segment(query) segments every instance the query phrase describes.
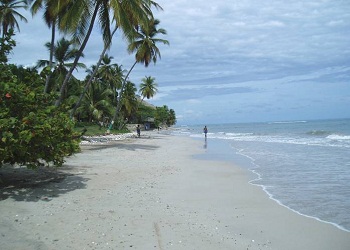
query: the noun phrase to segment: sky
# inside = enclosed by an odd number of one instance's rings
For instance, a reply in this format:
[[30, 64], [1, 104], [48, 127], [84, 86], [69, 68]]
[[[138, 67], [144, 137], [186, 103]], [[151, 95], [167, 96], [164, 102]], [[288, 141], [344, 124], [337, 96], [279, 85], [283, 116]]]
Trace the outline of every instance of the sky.
[[[166, 105], [175, 111], [178, 125], [304, 120], [350, 118], [350, 0], [296, 0], [292, 1], [278, 0], [218, 0], [214, 1], [192, 0], [160, 0], [155, 1], [163, 7], [163, 11], [154, 10], [154, 16], [161, 21], [158, 27], [166, 29], [167, 35], [157, 37], [170, 41], [170, 45], [157, 44], [162, 57], [148, 67], [138, 64], [128, 78], [138, 86], [144, 76], [153, 76], [158, 86], [158, 93], [149, 102], [157, 106]], [[20, 23], [20, 31], [15, 37], [17, 44], [9, 62], [31, 67], [40, 59], [48, 59], [48, 52], [43, 45], [50, 40], [50, 31], [44, 23], [40, 15], [33, 17], [29, 14], [22, 12], [28, 17], [28, 23]], [[134, 62], [134, 55], [129, 55], [126, 51], [126, 41], [118, 33], [108, 54], [113, 57], [113, 63], [117, 63], [128, 70]], [[88, 66], [95, 64], [102, 50], [101, 32], [96, 26], [84, 52], [85, 56], [81, 61]], [[85, 75], [84, 71], [79, 71], [77, 77]]]

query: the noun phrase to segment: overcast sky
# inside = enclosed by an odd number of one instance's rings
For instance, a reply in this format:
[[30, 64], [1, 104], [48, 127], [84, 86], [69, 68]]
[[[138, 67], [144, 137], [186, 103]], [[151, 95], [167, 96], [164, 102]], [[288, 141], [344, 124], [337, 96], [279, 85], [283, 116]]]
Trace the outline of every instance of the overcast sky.
[[[280, 0], [218, 0], [214, 1], [192, 0], [157, 0], [165, 11], [155, 11], [153, 15], [161, 21], [158, 28], [165, 28], [169, 34], [159, 37], [170, 41], [170, 46], [158, 44], [162, 58], [147, 68], [139, 64], [129, 77], [138, 87], [143, 77], [151, 76], [156, 78], [159, 92], [149, 102], [157, 106], [167, 105], [176, 112], [178, 124], [200, 124], [244, 122], [300, 120], [335, 118], [350, 118], [350, 0], [296, 0], [292, 1]], [[43, 22], [41, 16], [32, 17], [27, 14], [29, 23], [21, 23], [21, 32], [16, 35], [17, 45], [12, 56], [11, 62], [27, 66], [35, 64], [38, 59], [48, 59], [48, 53], [43, 45], [50, 40], [50, 32]], [[113, 62], [123, 65], [126, 70], [133, 64], [134, 55], [127, 55], [125, 42], [119, 34], [113, 41], [113, 46], [108, 55], [115, 57]], [[81, 61], [90, 66], [95, 63], [102, 49], [100, 31], [96, 28], [85, 51], [85, 58]]]

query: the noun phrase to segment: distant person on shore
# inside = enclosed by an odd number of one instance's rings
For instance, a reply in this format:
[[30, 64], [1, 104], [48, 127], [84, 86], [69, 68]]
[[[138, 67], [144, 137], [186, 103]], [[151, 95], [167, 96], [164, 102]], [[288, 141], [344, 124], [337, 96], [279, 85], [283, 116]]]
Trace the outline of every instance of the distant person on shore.
[[137, 130], [137, 136], [140, 137], [140, 131], [141, 133], [140, 126], [141, 125], [137, 125], [136, 132]]
[[206, 125], [203, 130], [203, 131], [205, 135], [206, 138], [207, 136], [208, 130]]

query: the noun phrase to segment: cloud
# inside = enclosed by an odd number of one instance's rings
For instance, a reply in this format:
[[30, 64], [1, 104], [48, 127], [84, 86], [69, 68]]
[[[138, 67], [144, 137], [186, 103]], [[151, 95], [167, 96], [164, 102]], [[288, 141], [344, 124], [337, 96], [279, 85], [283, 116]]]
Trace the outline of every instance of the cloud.
[[187, 101], [186, 99], [186, 103], [191, 104], [200, 104], [203, 102], [197, 99], [188, 99]]
[[[289, 1], [277, 0], [262, 1], [256, 0], [233, 1], [229, 0], [219, 0], [208, 2], [200, 0], [179, 0], [175, 1], [159, 0], [158, 2], [165, 11], [155, 11], [155, 17], [161, 20], [159, 27], [166, 29], [168, 34], [162, 38], [169, 40], [170, 46], [159, 45], [162, 58], [147, 68], [137, 64], [129, 78], [138, 85], [145, 75], [155, 77], [158, 84], [159, 93], [149, 102], [159, 105], [165, 104], [174, 109], [183, 123], [216, 121], [229, 122], [235, 121], [286, 120], [290, 117], [297, 118], [299, 114], [302, 119], [324, 117], [323, 110], [327, 110], [328, 117], [350, 117], [349, 100], [345, 93], [350, 93], [349, 79], [350, 57], [350, 38], [349, 34], [350, 26], [349, 5], [347, 1], [313, 0], [306, 1], [302, 0]], [[43, 45], [50, 39], [50, 30], [43, 24], [40, 15], [31, 20], [28, 16], [29, 23], [21, 25], [21, 33], [17, 35], [18, 44], [12, 56], [14, 62], [25, 65], [30, 65], [40, 59], [49, 57]], [[122, 64], [127, 70], [134, 63], [134, 56], [126, 53], [126, 42], [119, 33], [113, 40], [113, 45], [109, 55], [114, 57], [114, 63]], [[102, 43], [99, 31], [95, 30], [88, 44], [83, 62], [90, 66], [96, 62], [102, 49]]]
[[221, 96], [234, 94], [238, 94], [254, 92], [255, 90], [249, 88], [243, 87], [232, 87], [210, 86], [190, 86], [192, 87], [186, 86], [182, 86], [184, 87], [178, 87], [169, 91], [168, 91], [166, 96], [162, 96], [166, 99], [164, 100], [172, 101], [174, 100], [179, 101], [184, 100], [193, 104], [193, 100], [194, 100], [199, 97], [203, 99], [209, 96], [215, 96], [219, 98]]

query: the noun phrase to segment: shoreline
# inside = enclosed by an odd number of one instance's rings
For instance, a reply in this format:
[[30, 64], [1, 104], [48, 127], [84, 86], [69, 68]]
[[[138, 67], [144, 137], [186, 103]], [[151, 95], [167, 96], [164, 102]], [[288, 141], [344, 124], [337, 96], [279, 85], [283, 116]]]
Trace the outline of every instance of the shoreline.
[[[248, 181], [249, 184], [256, 186], [262, 189], [265, 193], [267, 197], [275, 202], [279, 205], [286, 208], [295, 213], [299, 215], [304, 217], [313, 219], [318, 221], [324, 223], [331, 225], [345, 232], [350, 233], [350, 230], [334, 222], [330, 221], [324, 220], [316, 216], [305, 214], [297, 210], [292, 208], [285, 204], [277, 198], [275, 198], [273, 194], [268, 191], [265, 185], [259, 184], [254, 182], [261, 180], [261, 176], [256, 169], [261, 167], [255, 164], [249, 157], [236, 151], [228, 150], [226, 154], [222, 154], [221, 151], [226, 150], [229, 145], [221, 142], [217, 139], [207, 139], [211, 141], [210, 144], [214, 143], [214, 147], [219, 148], [212, 150], [213, 147], [210, 147], [209, 152], [207, 149], [207, 145], [205, 145], [205, 151], [198, 155], [196, 158], [206, 160], [210, 160], [211, 158], [218, 161], [230, 162], [234, 165], [239, 167], [249, 175], [251, 175], [251, 180]], [[202, 138], [200, 139], [196, 137], [191, 139], [199, 142], [202, 141]], [[234, 156], [231, 154], [234, 153]]]
[[[252, 179], [254, 180], [249, 181], [249, 184], [260, 187], [266, 194], [268, 198], [275, 202], [279, 205], [301, 216], [308, 218], [313, 219], [322, 223], [328, 224], [333, 226], [338, 229], [345, 232], [350, 233], [350, 230], [347, 229], [336, 223], [324, 220], [321, 219], [315, 216], [304, 214], [301, 212], [297, 211], [297, 210], [292, 208], [285, 204], [281, 201], [276, 198], [273, 197], [275, 196], [268, 191], [267, 191], [265, 186], [263, 185], [253, 183], [254, 181], [259, 180], [259, 176], [257, 179]], [[259, 175], [258, 173], [255, 174]]]
[[267, 191], [265, 186], [264, 185], [256, 184], [252, 183], [257, 180], [254, 179], [254, 180], [249, 181], [249, 184], [260, 187], [265, 193], [269, 199], [270, 199], [275, 202], [279, 205], [301, 216], [308, 218], [313, 219], [319, 222], [334, 226], [336, 228], [340, 230], [345, 232], [350, 233], [350, 230], [347, 229], [336, 223], [324, 220], [321, 219], [315, 216], [304, 214], [301, 212], [286, 205], [281, 201], [276, 198], [273, 197], [275, 196], [268, 191]]
[[140, 138], [121, 140], [99, 145], [83, 145], [81, 153], [69, 158], [63, 168], [57, 171], [67, 174], [61, 179], [31, 187], [8, 187], [1, 190], [2, 196], [0, 207], [2, 215], [0, 231], [4, 249], [172, 249], [248, 249], [252, 250], [265, 249], [306, 249], [310, 250], [331, 249], [345, 250], [350, 244], [350, 234], [326, 223], [302, 216], [278, 204], [267, 196], [261, 187], [249, 183], [251, 179], [247, 171], [229, 162], [197, 158], [203, 151], [203, 144], [189, 138], [151, 132]]

